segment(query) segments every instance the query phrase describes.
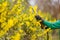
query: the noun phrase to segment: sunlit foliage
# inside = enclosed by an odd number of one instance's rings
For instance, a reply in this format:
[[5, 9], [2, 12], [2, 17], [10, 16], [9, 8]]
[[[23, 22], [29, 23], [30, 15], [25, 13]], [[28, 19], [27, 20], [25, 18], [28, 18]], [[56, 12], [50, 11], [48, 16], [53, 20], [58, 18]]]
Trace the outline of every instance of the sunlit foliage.
[[[0, 40], [5, 40], [3, 39], [8, 40], [25, 40], [23, 39], [31, 40], [39, 40], [40, 37], [43, 36], [44, 39], [46, 39], [46, 35], [44, 37], [43, 35], [47, 33], [46, 32], [48, 31], [44, 31], [46, 29], [42, 30], [41, 27], [40, 21], [38, 21], [35, 19], [35, 15], [39, 14], [37, 15], [39, 15], [46, 20], [50, 21], [50, 22], [55, 21], [55, 19], [51, 19], [51, 17], [49, 13], [44, 13], [39, 10], [37, 12], [37, 6], [32, 7], [32, 6], [27, 7], [26, 3], [27, 4], [24, 0], [16, 0], [18, 1], [14, 0], [10, 1], [11, 0], [0, 0]], [[49, 29], [47, 29], [48, 30], [49, 32]], [[51, 20], [52, 20], [53, 21], [51, 21]], [[43, 33], [44, 34], [42, 34], [42, 33]]]

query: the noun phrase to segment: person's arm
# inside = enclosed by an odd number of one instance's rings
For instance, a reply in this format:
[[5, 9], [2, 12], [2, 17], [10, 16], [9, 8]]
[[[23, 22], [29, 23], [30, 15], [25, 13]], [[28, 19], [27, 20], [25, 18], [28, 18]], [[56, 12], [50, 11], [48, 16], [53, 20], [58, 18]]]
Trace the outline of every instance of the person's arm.
[[42, 20], [40, 23], [46, 26], [48, 27], [46, 28], [56, 29], [60, 29], [60, 20], [57, 21], [53, 23], [47, 22], [49, 21], [46, 21], [43, 19], [38, 15], [35, 16], [35, 17], [37, 21]]
[[60, 20], [56, 21], [57, 22], [51, 23], [49, 22], [44, 20], [42, 23], [48, 27], [52, 29], [60, 29]]

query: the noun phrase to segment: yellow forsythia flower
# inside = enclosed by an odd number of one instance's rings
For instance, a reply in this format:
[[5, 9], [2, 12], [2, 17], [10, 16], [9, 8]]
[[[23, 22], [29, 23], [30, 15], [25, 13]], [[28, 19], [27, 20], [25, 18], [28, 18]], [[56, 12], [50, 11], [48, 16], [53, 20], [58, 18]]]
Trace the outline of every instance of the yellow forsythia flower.
[[21, 33], [25, 32], [23, 30], [19, 30], [20, 34]]
[[30, 31], [31, 29], [34, 33], [37, 29], [33, 27], [32, 27], [30, 27]]
[[4, 3], [0, 4], [0, 12], [3, 12], [5, 9], [8, 3], [7, 2], [6, 0]]
[[31, 38], [31, 40], [36, 40], [36, 35], [34, 33]]
[[26, 21], [26, 25], [29, 26], [30, 26], [30, 22]]
[[18, 33], [17, 32], [14, 36], [13, 35], [11, 40], [20, 40], [20, 34]]

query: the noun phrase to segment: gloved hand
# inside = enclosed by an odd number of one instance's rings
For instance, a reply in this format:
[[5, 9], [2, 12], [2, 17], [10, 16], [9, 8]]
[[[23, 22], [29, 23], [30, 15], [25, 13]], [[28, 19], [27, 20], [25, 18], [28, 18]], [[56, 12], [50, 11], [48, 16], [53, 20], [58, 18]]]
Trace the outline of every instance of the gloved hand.
[[44, 28], [47, 29], [49, 27], [45, 27], [45, 25], [43, 23], [44, 20], [38, 15], [35, 16], [35, 17], [37, 21], [41, 20], [40, 25], [41, 23], [41, 28], [44, 29]]
[[42, 18], [38, 15], [35, 16], [35, 17], [37, 21], [42, 20]]

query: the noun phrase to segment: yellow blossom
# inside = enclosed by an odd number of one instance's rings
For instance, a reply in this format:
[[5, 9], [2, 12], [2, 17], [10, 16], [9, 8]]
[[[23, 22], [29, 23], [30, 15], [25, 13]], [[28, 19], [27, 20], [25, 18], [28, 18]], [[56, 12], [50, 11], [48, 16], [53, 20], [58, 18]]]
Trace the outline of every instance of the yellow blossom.
[[26, 25], [29, 26], [30, 26], [30, 22], [26, 21]]
[[32, 27], [30, 27], [30, 31], [31, 29], [34, 33], [37, 29], [33, 27]]
[[33, 7], [34, 12], [37, 13], [37, 5]]
[[1, 5], [0, 8], [0, 12], [3, 12], [5, 9], [7, 5], [7, 1], [3, 2], [5, 3], [0, 4]]
[[33, 17], [31, 15], [29, 18], [30, 21], [33, 21]]
[[31, 40], [36, 40], [36, 35], [34, 33], [31, 38]]
[[2, 5], [5, 7], [6, 5], [7, 7], [7, 1], [5, 1]]
[[20, 34], [21, 33], [25, 32], [23, 30], [19, 30]]
[[13, 35], [11, 40], [20, 40], [20, 34], [18, 33], [17, 32], [14, 36]]

